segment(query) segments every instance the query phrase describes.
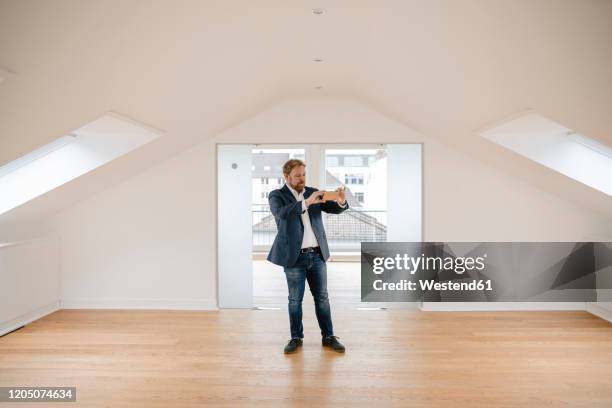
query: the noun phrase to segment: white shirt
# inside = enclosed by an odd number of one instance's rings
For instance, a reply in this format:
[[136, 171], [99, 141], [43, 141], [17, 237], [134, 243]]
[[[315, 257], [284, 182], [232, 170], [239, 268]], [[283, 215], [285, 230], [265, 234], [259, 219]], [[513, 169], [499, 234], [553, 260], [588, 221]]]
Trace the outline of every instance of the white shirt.
[[315, 247], [319, 246], [315, 235], [312, 229], [310, 218], [308, 212], [308, 208], [305, 202], [304, 197], [305, 188], [299, 193], [287, 184], [287, 186], [297, 201], [302, 201], [302, 212], [301, 217], [304, 228], [303, 240], [302, 241], [301, 248]]
[[290, 186], [291, 185], [286, 184], [288, 188], [291, 192], [297, 201], [302, 201], [302, 212], [301, 217], [304, 228], [303, 240], [302, 241], [301, 248], [315, 247], [319, 246], [318, 242], [312, 228], [308, 211], [308, 207], [305, 202], [304, 197], [305, 188], [299, 193]]

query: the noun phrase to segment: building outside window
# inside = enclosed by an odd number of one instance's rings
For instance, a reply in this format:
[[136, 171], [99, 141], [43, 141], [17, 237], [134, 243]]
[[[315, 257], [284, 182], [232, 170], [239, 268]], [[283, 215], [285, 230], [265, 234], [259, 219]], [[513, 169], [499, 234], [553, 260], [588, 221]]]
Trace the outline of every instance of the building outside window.
[[363, 185], [364, 183], [364, 179], [363, 174], [346, 174], [345, 177], [345, 184], [359, 185]]
[[326, 167], [338, 167], [339, 165], [339, 160], [338, 156], [326, 156]]
[[364, 166], [363, 156], [359, 155], [346, 155], [344, 158], [344, 166], [347, 167], [360, 167]]
[[[387, 228], [387, 151], [384, 147], [367, 149], [343, 148], [326, 149], [321, 164], [325, 163], [323, 184], [315, 186], [323, 190], [333, 190], [340, 186], [346, 186], [346, 198], [350, 205], [349, 210], [339, 215], [323, 214], [323, 220], [326, 230], [331, 251], [354, 251], [359, 250], [361, 242], [386, 242]], [[255, 170], [252, 177], [253, 185], [253, 245], [261, 250], [269, 248], [276, 233], [276, 226], [274, 218], [270, 212], [268, 200], [270, 192], [285, 185], [281, 167], [289, 159], [304, 157], [304, 149], [288, 149], [280, 148], [260, 149], [253, 149], [253, 163]]]

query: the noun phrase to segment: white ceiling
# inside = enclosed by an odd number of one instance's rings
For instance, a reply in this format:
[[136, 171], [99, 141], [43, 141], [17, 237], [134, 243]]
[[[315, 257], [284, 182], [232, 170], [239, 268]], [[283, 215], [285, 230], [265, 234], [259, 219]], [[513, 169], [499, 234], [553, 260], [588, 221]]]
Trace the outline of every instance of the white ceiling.
[[[0, 66], [12, 74], [0, 83], [0, 164], [6, 163], [112, 110], [164, 131], [169, 136], [156, 140], [155, 154], [130, 154], [133, 164], [121, 168], [141, 168], [213, 135], [288, 97], [320, 95], [352, 98], [394, 119], [555, 194], [612, 216], [612, 199], [479, 137], [478, 130], [530, 108], [580, 133], [612, 146], [612, 2], [591, 0], [365, 1], [202, 1], [73, 0], [35, 1], [0, 0]], [[324, 15], [313, 15], [312, 8], [323, 7]]]

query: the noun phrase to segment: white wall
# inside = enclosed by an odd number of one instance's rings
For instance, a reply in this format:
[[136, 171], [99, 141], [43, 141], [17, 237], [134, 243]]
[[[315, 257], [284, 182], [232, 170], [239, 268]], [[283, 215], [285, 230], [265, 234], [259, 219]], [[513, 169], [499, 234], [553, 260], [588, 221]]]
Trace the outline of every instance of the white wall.
[[7, 333], [29, 322], [37, 319], [58, 309], [60, 297], [60, 282], [59, 245], [57, 239], [47, 238], [39, 238], [21, 242], [0, 244], [0, 308], [0, 335]]
[[[596, 275], [596, 282], [598, 301], [588, 304], [587, 308], [590, 312], [599, 316], [612, 322], [612, 265], [599, 270]], [[602, 253], [596, 254], [596, 260], [597, 259], [601, 259], [602, 265], [608, 264], [612, 259], [612, 257], [605, 251], [600, 252]], [[607, 247], [612, 249], [612, 242], [608, 241]], [[597, 258], [599, 254], [600, 258]]]
[[58, 214], [51, 222], [61, 239], [61, 251], [63, 282], [61, 290], [62, 307], [69, 308], [89, 307], [122, 308], [210, 309], [216, 307], [215, 246], [215, 213], [214, 150], [206, 142], [180, 154], [82, 202]]
[[600, 216], [531, 186], [455, 151], [359, 104], [344, 100], [314, 98], [286, 101], [176, 156], [65, 210], [52, 219], [50, 224], [61, 238], [61, 258], [63, 277], [61, 295], [63, 307], [124, 307], [211, 308], [216, 305], [216, 280], [215, 143], [391, 143], [424, 142], [424, 240], [454, 241], [579, 241], [596, 237], [612, 239], [609, 222]]

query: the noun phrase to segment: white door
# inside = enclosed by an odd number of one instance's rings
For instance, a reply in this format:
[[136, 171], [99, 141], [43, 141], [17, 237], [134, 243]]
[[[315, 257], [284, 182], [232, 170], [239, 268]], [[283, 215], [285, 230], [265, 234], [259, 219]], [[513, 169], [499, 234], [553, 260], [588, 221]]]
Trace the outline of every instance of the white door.
[[388, 177], [388, 219], [387, 242], [418, 242], [422, 240], [422, 144], [387, 144], [388, 165], [387, 163]]
[[218, 252], [217, 256], [218, 274], [218, 307], [223, 308], [252, 308], [253, 281], [251, 251], [252, 247], [252, 215], [251, 211], [252, 193], [252, 153], [253, 145], [217, 145], [217, 193], [218, 201], [217, 212]]

